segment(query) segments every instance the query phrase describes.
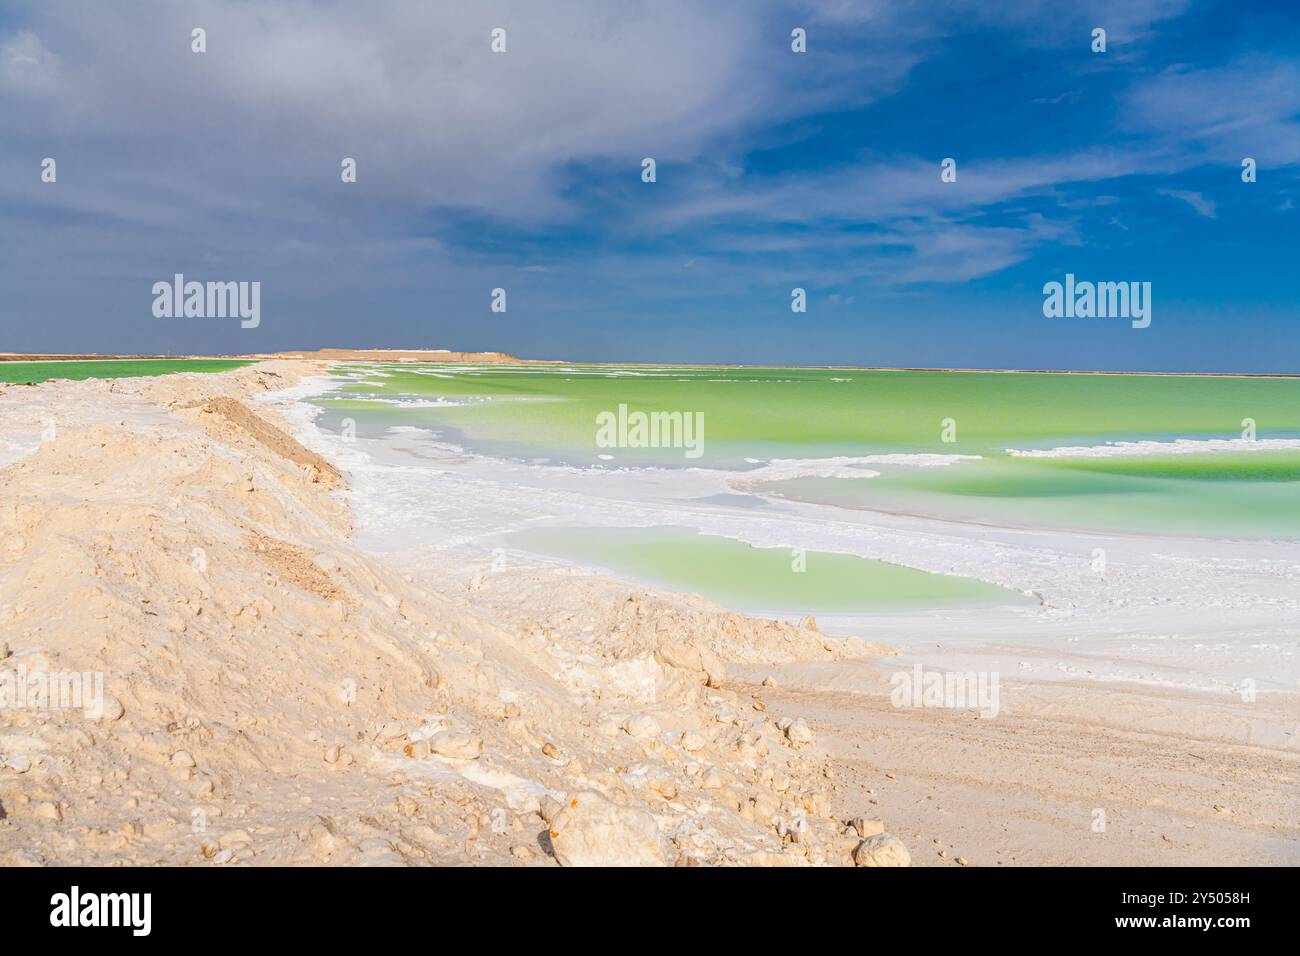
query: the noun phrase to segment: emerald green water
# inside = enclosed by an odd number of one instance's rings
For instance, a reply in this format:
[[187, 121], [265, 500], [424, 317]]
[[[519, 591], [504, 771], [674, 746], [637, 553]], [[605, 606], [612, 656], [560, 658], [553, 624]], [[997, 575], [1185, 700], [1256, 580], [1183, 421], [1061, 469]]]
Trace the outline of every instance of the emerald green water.
[[721, 604], [779, 613], [846, 612], [950, 605], [1001, 605], [1033, 603], [1021, 594], [971, 579], [935, 574], [856, 556], [816, 551], [804, 552], [800, 564], [790, 549], [753, 547], [740, 541], [679, 528], [544, 528], [515, 533], [503, 539], [507, 545], [601, 568], [671, 589], [699, 593]]
[[[518, 447], [522, 457], [534, 454], [539, 447], [594, 454], [595, 417], [624, 403], [632, 409], [702, 411], [706, 425], [706, 460], [725, 457], [737, 446], [833, 451], [875, 449], [983, 453], [1012, 446], [1122, 437], [1239, 437], [1243, 418], [1254, 418], [1260, 435], [1284, 432], [1300, 435], [1300, 379], [831, 370], [827, 369], [488, 366], [444, 367], [379, 366], [392, 377], [344, 386], [338, 399], [376, 394], [484, 400], [463, 408], [439, 409], [437, 418], [479, 441]], [[956, 442], [942, 441], [943, 420], [955, 420]], [[681, 453], [649, 454], [645, 457], [680, 461]], [[344, 405], [356, 411], [375, 407], [364, 402]]]
[[[1010, 457], [1005, 450], [1143, 440], [1241, 438], [1243, 418], [1254, 420], [1259, 438], [1300, 438], [1300, 379], [1185, 376], [1091, 375], [756, 368], [657, 367], [365, 365], [337, 370], [343, 378], [380, 372], [386, 376], [348, 382], [321, 402], [333, 420], [352, 416], [361, 426], [415, 425], [436, 429], [445, 439], [487, 455], [583, 466], [618, 467], [693, 467], [743, 471], [772, 458], [816, 459], [889, 453], [937, 453], [981, 456], [941, 468], [871, 465], [878, 478], [798, 478], [765, 484], [755, 490], [837, 507], [880, 509], [999, 524], [1244, 537], [1300, 537], [1300, 451], [1242, 451], [1081, 459]], [[703, 414], [703, 455], [688, 459], [681, 448], [601, 448], [597, 443], [597, 417], [624, 405], [631, 410]], [[459, 407], [399, 407], [412, 402], [459, 403]]]
[[993, 458], [940, 469], [888, 469], [875, 479], [833, 479], [803, 478], [765, 484], [762, 491], [788, 498], [837, 506], [926, 515], [965, 521], [1024, 527], [1107, 530], [1255, 538], [1300, 538], [1300, 452], [1281, 453], [1253, 452], [1089, 460]]
[[90, 378], [110, 378], [154, 376], [178, 372], [214, 372], [225, 371], [251, 364], [247, 361], [233, 360], [186, 359], [164, 360], [127, 360], [28, 362], [0, 362], [0, 381], [11, 383], [41, 382], [51, 379], [83, 380]]

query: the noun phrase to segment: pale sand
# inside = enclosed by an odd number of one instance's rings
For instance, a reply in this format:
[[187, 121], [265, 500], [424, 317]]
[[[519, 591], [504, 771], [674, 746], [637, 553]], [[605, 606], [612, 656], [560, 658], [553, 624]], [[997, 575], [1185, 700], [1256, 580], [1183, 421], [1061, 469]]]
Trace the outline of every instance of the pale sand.
[[[323, 368], [313, 363], [272, 362], [225, 374], [0, 387], [0, 425], [12, 463], [0, 471], [0, 671], [101, 672], [112, 701], [103, 721], [70, 709], [0, 710], [0, 863], [554, 863], [549, 846], [566, 862], [844, 863], [853, 845], [829, 813], [824, 757], [796, 733], [788, 737], [747, 698], [717, 687], [725, 678], [714, 649], [813, 659], [870, 653], [795, 627], [681, 610], [640, 591], [586, 609], [603, 623], [586, 632], [558, 609], [582, 612], [584, 596], [552, 581], [548, 604], [505, 616], [480, 605], [472, 591], [448, 579], [428, 588], [354, 548], [340, 477], [244, 402]], [[797, 841], [777, 829], [807, 817]]]
[[[1001, 684], [1002, 710], [994, 719], [982, 718], [972, 711], [894, 708], [877, 668], [844, 661], [832, 678], [825, 668], [758, 669], [778, 676], [779, 688], [761, 690], [770, 712], [805, 717], [831, 756], [843, 787], [831, 804], [844, 812], [868, 803], [912, 851], [913, 865], [953, 865], [959, 856], [972, 865], [1295, 865], [1300, 863], [1300, 756], [1295, 749], [1297, 696], [1263, 696], [1254, 704], [1144, 688], [1093, 684]], [[855, 693], [827, 690], [856, 683]]]
[[[1146, 863], [1296, 863], [1299, 767], [1295, 695], [1265, 694], [1254, 705], [1190, 693], [1088, 684], [1003, 684], [1002, 713], [990, 720], [966, 712], [890, 707], [883, 647], [825, 638], [815, 629], [730, 615], [702, 600], [540, 567], [489, 573], [486, 560], [430, 564], [417, 575], [358, 551], [352, 540], [344, 475], [287, 436], [271, 410], [248, 402], [324, 369], [319, 362], [277, 360], [231, 373], [0, 388], [0, 638], [11, 652], [0, 668], [100, 671], [126, 713], [117, 720], [91, 720], [74, 711], [0, 710], [0, 863], [498, 863], [552, 865], [551, 838], [565, 862], [848, 863], [859, 838], [844, 833], [845, 818], [878, 819], [907, 845], [916, 864]], [[784, 733], [779, 718], [803, 717], [818, 739], [804, 744], [799, 724]], [[1092, 831], [1096, 808], [1107, 810], [1106, 832]]]

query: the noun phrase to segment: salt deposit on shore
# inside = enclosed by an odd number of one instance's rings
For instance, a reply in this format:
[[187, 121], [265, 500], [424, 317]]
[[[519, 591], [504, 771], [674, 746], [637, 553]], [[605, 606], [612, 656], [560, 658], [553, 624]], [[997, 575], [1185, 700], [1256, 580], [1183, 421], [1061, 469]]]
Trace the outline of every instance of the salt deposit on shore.
[[1180, 455], [1231, 452], [1266, 452], [1300, 450], [1300, 439], [1178, 439], [1171, 441], [1153, 441], [1114, 442], [1093, 446], [1065, 446], [1056, 448], [1023, 450], [1006, 449], [1011, 456], [1031, 458], [1102, 458], [1159, 455]]

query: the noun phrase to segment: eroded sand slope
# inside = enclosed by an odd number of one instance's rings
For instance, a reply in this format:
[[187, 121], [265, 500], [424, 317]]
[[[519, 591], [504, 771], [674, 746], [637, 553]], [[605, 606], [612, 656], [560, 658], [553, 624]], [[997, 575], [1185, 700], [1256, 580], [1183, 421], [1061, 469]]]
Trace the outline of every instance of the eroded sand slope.
[[6, 466], [0, 473], [0, 669], [102, 673], [108, 698], [98, 718], [70, 709], [0, 709], [0, 864], [223, 863], [691, 863], [842, 864], [895, 861], [899, 847], [872, 835], [882, 824], [847, 826], [831, 812], [829, 764], [803, 721], [775, 720], [752, 695], [728, 689], [723, 659], [827, 660], [874, 651], [862, 642], [836, 643], [807, 628], [690, 609], [626, 588], [597, 612], [600, 628], [553, 627], [540, 617], [476, 610], [473, 592], [424, 588], [352, 547], [342, 476], [247, 403], [252, 396], [322, 369], [316, 364], [284, 361], [218, 374], [0, 388]]

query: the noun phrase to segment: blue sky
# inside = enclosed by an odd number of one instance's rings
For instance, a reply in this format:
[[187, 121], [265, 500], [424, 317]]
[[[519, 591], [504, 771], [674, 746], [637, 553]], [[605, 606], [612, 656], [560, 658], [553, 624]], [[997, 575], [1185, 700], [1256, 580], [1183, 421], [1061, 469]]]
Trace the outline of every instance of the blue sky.
[[[1300, 185], [1300, 18], [1293, 4], [1131, 0], [1113, 3], [565, 3], [210, 3], [8, 4], [0, 11], [0, 351], [243, 352], [326, 346], [498, 349], [533, 357], [596, 360], [1300, 372], [1300, 311], [1295, 246]], [[229, 319], [155, 319], [150, 287], [178, 272], [197, 280], [262, 282], [262, 324], [250, 330]], [[1045, 319], [1042, 286], [1070, 272], [1082, 279], [1152, 283], [1152, 326], [1138, 330], [1122, 319]], [[341, 158], [357, 159], [358, 182], [340, 182]], [[1258, 182], [1241, 182], [1242, 157], [1258, 160]], [[58, 182], [40, 182], [42, 158], [57, 159]], [[190, 30], [207, 30], [208, 52], [191, 53]], [[790, 312], [794, 286], [807, 289], [807, 313]], [[507, 29], [506, 53], [488, 49], [493, 27]], [[806, 29], [808, 53], [790, 51], [792, 28]], [[657, 183], [641, 182], [642, 158], [657, 159]], [[939, 181], [944, 157], [957, 159], [957, 182]], [[489, 311], [494, 287], [507, 289], [507, 312]], [[1092, 28], [1107, 29], [1107, 52], [1092, 53]]]

